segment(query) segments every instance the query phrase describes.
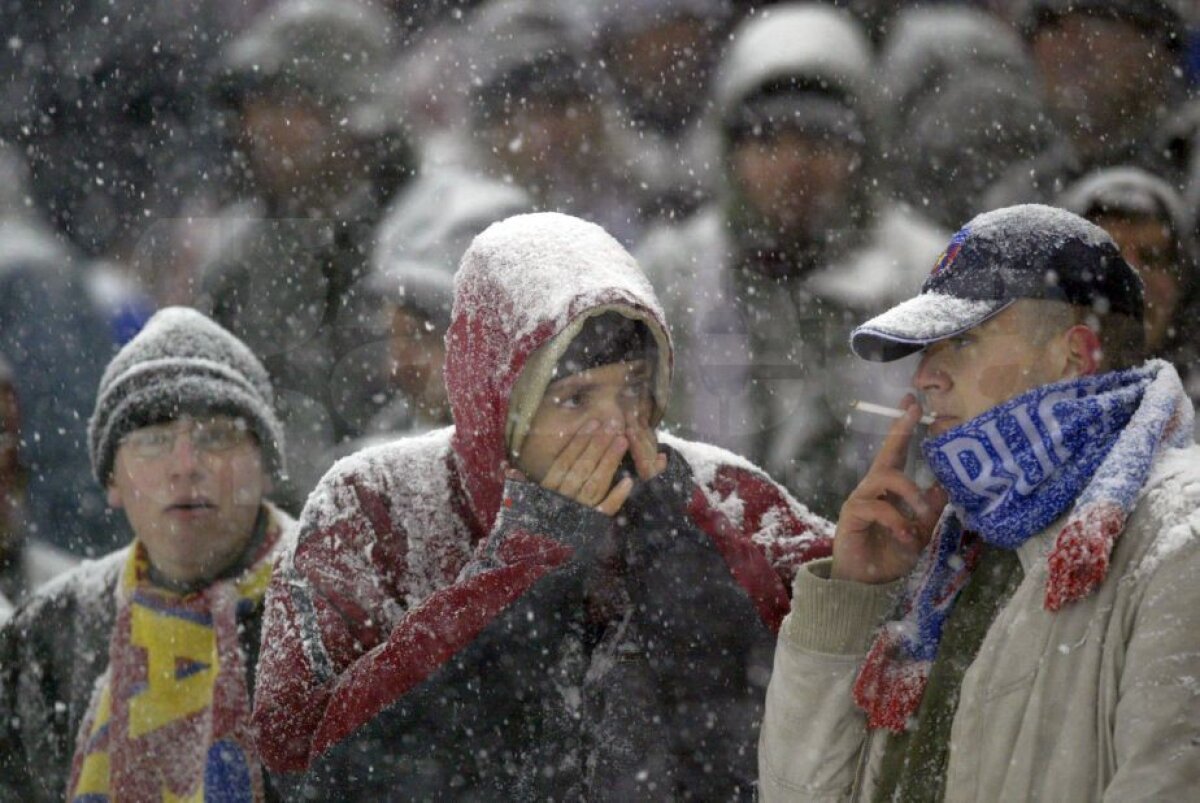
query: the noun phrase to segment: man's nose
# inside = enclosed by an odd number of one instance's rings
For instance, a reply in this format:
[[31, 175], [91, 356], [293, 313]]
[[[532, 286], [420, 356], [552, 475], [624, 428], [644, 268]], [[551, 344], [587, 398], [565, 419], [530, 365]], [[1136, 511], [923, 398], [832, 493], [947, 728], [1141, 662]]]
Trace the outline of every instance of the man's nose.
[[202, 467], [202, 454], [193, 442], [191, 430], [177, 433], [170, 454], [170, 471], [175, 474], [191, 474], [197, 472]]
[[912, 379], [912, 387], [923, 394], [932, 391], [947, 391], [950, 386], [950, 378], [943, 368], [938, 352], [926, 351], [921, 357]]

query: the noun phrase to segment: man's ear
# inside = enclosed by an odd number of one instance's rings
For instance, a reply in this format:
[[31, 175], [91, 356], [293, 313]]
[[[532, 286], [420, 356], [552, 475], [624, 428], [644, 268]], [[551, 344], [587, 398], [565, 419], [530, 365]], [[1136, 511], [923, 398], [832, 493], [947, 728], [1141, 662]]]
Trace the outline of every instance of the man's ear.
[[1102, 350], [1099, 338], [1095, 331], [1086, 325], [1077, 324], [1062, 334], [1061, 379], [1065, 379], [1093, 375], [1099, 371], [1102, 357]]
[[111, 483], [107, 486], [106, 493], [107, 501], [109, 506], [114, 509], [119, 509], [123, 507], [123, 500], [120, 491], [115, 484]]

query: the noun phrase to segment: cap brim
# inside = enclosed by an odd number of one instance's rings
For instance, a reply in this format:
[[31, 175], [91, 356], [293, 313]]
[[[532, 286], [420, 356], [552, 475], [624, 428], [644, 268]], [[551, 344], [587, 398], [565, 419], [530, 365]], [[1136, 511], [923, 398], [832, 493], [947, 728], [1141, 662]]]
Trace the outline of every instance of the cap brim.
[[883, 362], [899, 359], [920, 350], [931, 343], [960, 334], [984, 322], [1012, 304], [1016, 299], [985, 300], [969, 299], [938, 293], [931, 292], [921, 294], [898, 305], [857, 327], [851, 334], [850, 345], [853, 352], [862, 359]]

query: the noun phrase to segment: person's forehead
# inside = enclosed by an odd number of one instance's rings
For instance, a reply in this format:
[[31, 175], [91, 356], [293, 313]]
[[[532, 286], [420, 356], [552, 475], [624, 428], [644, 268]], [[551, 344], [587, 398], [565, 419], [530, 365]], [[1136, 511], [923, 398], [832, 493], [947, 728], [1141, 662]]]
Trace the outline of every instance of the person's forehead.
[[214, 412], [215, 413], [190, 413], [155, 421], [138, 429], [163, 428], [175, 428], [194, 425], [229, 424], [237, 425], [244, 424], [244, 419], [238, 416]]
[[599, 366], [566, 376], [551, 383], [550, 388], [563, 387], [605, 380], [616, 382], [622, 382], [638, 378], [648, 372], [650, 368], [650, 362], [644, 359], [636, 359]]

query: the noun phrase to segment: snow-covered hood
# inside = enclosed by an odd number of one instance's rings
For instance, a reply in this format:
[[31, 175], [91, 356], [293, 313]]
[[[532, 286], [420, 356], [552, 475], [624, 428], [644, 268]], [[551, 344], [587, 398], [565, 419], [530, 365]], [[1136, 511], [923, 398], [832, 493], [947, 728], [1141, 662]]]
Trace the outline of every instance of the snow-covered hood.
[[474, 517], [489, 530], [500, 505], [507, 451], [506, 430], [509, 424], [510, 397], [531, 355], [544, 344], [592, 316], [612, 309], [647, 323], [659, 344], [659, 362], [656, 377], [656, 415], [661, 418], [673, 363], [673, 353], [664, 315], [648, 279], [628, 252], [599, 226], [561, 213], [540, 213], [514, 216], [488, 227], [467, 249], [455, 278], [455, 297], [451, 325], [446, 337], [447, 352], [445, 378], [455, 426], [452, 447]]
[[740, 26], [733, 36], [733, 42], [720, 66], [715, 87], [716, 106], [721, 118], [765, 85], [781, 79], [800, 78], [835, 89], [853, 101], [860, 102], [867, 95], [872, 79], [872, 53], [865, 35], [852, 18], [835, 8], [820, 3], [787, 3], [769, 7]]
[[223, 53], [219, 67], [223, 75], [219, 89], [235, 103], [245, 91], [280, 83], [291, 92], [308, 92], [317, 96], [322, 104], [346, 109], [362, 103], [370, 95], [372, 82], [377, 81], [385, 68], [395, 35], [388, 17], [373, 5], [345, 0], [290, 0], [266, 11], [257, 17], [253, 25], [234, 40]]
[[942, 85], [953, 77], [967, 74], [996, 73], [1022, 79], [1032, 84], [1037, 80], [1033, 64], [1025, 45], [1012, 28], [992, 14], [971, 7], [937, 6], [907, 9], [897, 13], [880, 57], [880, 73], [889, 105], [898, 114], [910, 113], [918, 99], [941, 91]]
[[535, 208], [532, 199], [518, 187], [456, 169], [443, 169], [421, 175], [389, 207], [378, 229], [372, 257], [371, 289], [387, 301], [417, 310], [443, 329], [448, 326], [453, 293], [453, 275], [471, 240], [491, 223]]

